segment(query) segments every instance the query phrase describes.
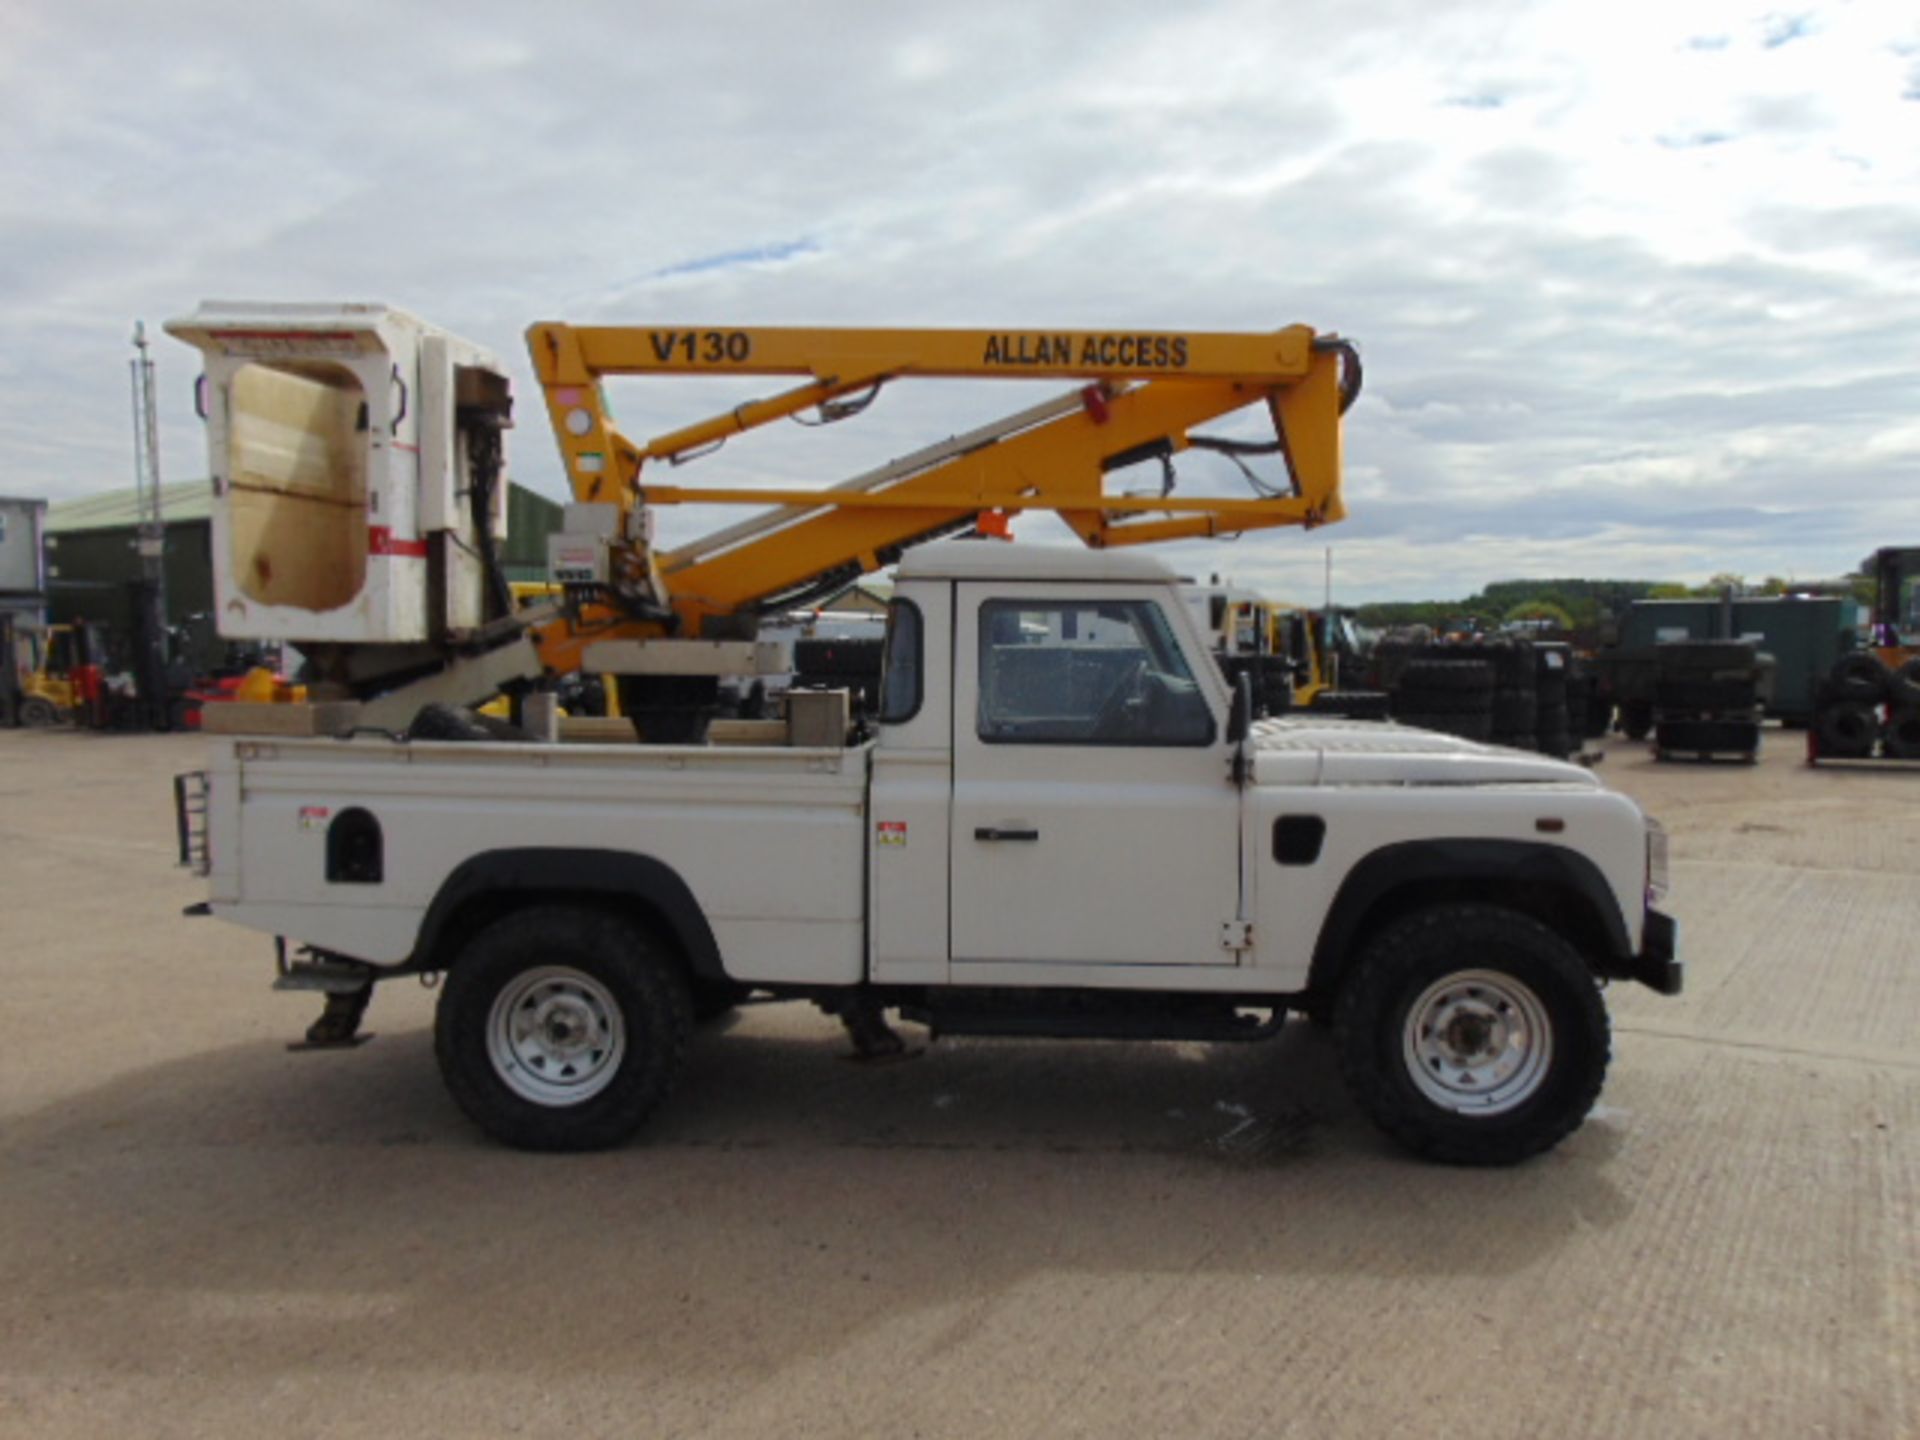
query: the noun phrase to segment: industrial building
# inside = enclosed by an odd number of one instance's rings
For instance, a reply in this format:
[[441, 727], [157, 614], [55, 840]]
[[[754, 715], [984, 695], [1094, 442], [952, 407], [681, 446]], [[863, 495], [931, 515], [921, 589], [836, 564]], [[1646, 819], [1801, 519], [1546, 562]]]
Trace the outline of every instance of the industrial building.
[[[138, 492], [132, 488], [53, 503], [44, 520], [47, 582], [52, 622], [103, 621], [116, 637], [132, 633], [133, 601], [130, 585], [142, 575], [136, 541], [141, 516]], [[212, 627], [193, 618], [211, 615], [214, 607], [212, 536], [213, 487], [204, 479], [170, 483], [161, 487], [161, 507], [166, 529], [165, 578], [168, 624], [211, 636]], [[546, 536], [558, 527], [562, 506], [516, 484], [510, 490], [504, 564], [511, 580], [546, 579]]]

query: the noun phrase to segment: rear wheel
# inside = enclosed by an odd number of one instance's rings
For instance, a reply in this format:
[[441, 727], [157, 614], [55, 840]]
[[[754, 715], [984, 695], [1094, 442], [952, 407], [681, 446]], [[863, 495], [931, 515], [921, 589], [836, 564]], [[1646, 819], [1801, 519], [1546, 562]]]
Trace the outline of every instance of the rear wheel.
[[1529, 916], [1493, 906], [1457, 905], [1427, 909], [1396, 922], [1370, 942], [1341, 993], [1334, 1023], [1347, 1086], [1377, 1125], [1405, 1147], [1430, 1159], [1473, 1165], [1509, 1165], [1551, 1148], [1580, 1125], [1600, 1092], [1610, 1056], [1609, 1026], [1598, 988], [1582, 957], [1562, 938]]
[[30, 696], [21, 701], [18, 710], [19, 725], [30, 728], [47, 728], [60, 724], [60, 712], [52, 703], [40, 697]]
[[675, 958], [663, 952], [638, 925], [620, 916], [582, 907], [542, 906], [511, 914], [477, 934], [450, 967], [436, 1014], [435, 1049], [445, 1082], [459, 1106], [482, 1130], [511, 1145], [534, 1150], [590, 1150], [628, 1139], [669, 1094], [680, 1072], [692, 1016], [688, 986]]

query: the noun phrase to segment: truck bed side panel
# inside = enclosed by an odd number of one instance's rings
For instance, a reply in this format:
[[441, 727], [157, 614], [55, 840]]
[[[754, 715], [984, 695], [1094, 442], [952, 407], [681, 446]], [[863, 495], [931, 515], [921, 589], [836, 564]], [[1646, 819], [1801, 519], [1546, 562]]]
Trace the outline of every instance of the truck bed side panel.
[[[691, 749], [361, 742], [271, 742], [231, 741], [235, 765], [217, 764], [215, 847], [231, 898], [215, 898], [215, 912], [243, 924], [363, 960], [392, 964], [410, 956], [426, 909], [454, 867], [479, 852], [520, 847], [594, 848], [648, 855], [677, 871], [704, 910], [729, 973], [742, 980], [856, 982], [862, 974], [866, 751]], [[327, 829], [343, 811], [357, 806], [378, 819], [384, 854], [378, 883], [340, 883], [327, 879]], [[239, 784], [238, 808], [219, 809], [220, 790]]]

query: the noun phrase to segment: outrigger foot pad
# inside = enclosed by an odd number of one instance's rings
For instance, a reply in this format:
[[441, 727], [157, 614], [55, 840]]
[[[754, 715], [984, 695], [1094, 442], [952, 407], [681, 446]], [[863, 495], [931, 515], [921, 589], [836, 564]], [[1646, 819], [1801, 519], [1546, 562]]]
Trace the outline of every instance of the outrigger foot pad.
[[359, 990], [327, 993], [323, 1013], [307, 1030], [303, 1041], [290, 1044], [287, 1048], [292, 1051], [351, 1048], [369, 1041], [373, 1035], [359, 1033], [359, 1026], [370, 1001], [373, 987], [370, 983]]
[[856, 1000], [839, 1009], [839, 1017], [853, 1046], [853, 1052], [842, 1057], [853, 1062], [873, 1064], [891, 1063], [916, 1058], [922, 1051], [909, 1047], [906, 1041], [888, 1025], [879, 1006], [863, 1000]]

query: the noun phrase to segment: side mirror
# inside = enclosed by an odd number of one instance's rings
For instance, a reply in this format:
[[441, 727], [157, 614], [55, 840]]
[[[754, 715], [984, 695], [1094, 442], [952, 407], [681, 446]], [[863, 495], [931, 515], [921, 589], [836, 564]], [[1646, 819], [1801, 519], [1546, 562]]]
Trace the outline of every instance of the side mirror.
[[1242, 670], [1235, 676], [1233, 694], [1227, 730], [1228, 743], [1238, 744], [1244, 742], [1250, 732], [1253, 710], [1252, 676], [1246, 670]]

